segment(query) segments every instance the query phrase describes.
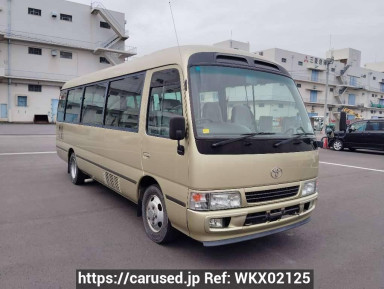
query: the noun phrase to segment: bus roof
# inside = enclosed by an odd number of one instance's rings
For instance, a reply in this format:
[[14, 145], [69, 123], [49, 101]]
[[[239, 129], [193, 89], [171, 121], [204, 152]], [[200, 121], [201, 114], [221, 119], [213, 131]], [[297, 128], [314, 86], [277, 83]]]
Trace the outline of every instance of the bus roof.
[[249, 57], [270, 63], [275, 63], [255, 54], [244, 51], [232, 49], [228, 49], [212, 46], [189, 45], [187, 46], [174, 47], [161, 50], [124, 63], [81, 76], [65, 83], [62, 89], [66, 89], [83, 85], [88, 83], [92, 83], [133, 73], [167, 65], [177, 64], [183, 67], [183, 64], [187, 65], [189, 57], [193, 54], [201, 52], [215, 52]]

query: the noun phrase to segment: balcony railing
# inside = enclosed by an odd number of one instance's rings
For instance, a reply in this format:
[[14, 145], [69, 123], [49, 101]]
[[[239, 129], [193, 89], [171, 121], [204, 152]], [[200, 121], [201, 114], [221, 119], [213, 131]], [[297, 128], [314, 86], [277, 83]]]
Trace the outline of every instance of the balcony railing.
[[65, 82], [69, 80], [77, 77], [77, 75], [64, 74], [60, 74], [41, 72], [32, 71], [16, 70], [9, 70], [5, 69], [5, 77], [21, 78], [28, 79], [32, 79], [43, 80], [61, 82]]
[[376, 108], [384, 108], [384, 103], [382, 104], [379, 103], [375, 103], [371, 102], [370, 105], [371, 107]]
[[[312, 82], [324, 84], [326, 83], [326, 79], [324, 78], [318, 78], [315, 80], [314, 81], [310, 75], [305, 75], [293, 73], [290, 73], [293, 79], [296, 80], [301, 81]], [[330, 77], [329, 80], [329, 85], [335, 85], [339, 84], [339, 83]]]
[[[94, 50], [100, 47], [104, 47], [107, 42], [105, 41], [91, 42], [80, 40], [66, 38], [62, 37], [33, 33], [21, 31], [17, 31], [13, 30], [9, 33], [4, 29], [0, 28], [0, 34], [2, 34], [7, 38], [15, 39], [33, 42], [48, 44], [52, 45], [68, 47], [75, 48], [90, 50]], [[126, 46], [125, 48], [129, 50], [133, 50], [137, 51], [135, 47]]]

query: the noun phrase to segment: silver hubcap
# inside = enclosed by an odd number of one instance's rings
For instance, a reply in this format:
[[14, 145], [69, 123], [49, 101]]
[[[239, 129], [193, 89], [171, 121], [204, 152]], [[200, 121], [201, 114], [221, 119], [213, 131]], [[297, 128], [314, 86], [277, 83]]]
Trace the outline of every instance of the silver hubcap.
[[163, 206], [160, 200], [156, 195], [152, 195], [149, 200], [146, 207], [146, 215], [148, 224], [153, 231], [158, 233], [161, 229], [164, 223], [164, 213]]
[[75, 179], [77, 174], [77, 167], [75, 158], [72, 158], [71, 160], [70, 171], [72, 179]]
[[333, 147], [334, 145], [334, 149], [339, 150], [341, 149], [342, 145], [340, 141], [335, 141]]

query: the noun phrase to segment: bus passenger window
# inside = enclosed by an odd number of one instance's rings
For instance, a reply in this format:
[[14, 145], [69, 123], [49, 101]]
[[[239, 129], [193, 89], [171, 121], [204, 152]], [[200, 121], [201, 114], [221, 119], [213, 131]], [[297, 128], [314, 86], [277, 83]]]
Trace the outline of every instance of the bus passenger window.
[[66, 106], [65, 120], [66, 122], [75, 123], [79, 123], [80, 119], [80, 108], [82, 99], [83, 89], [81, 88], [76, 88], [78, 89], [71, 90], [68, 92], [68, 96]]
[[105, 125], [107, 126], [127, 128], [137, 132], [139, 123], [139, 117], [141, 102], [141, 97], [145, 74], [129, 76], [124, 79], [111, 82], [108, 95], [106, 115], [105, 118]]
[[149, 135], [165, 137], [169, 137], [169, 122], [172, 117], [176, 115], [183, 115], [182, 110], [182, 101], [180, 85], [180, 77], [177, 69], [170, 69], [154, 73], [152, 77], [148, 106], [147, 125], [147, 131]]
[[61, 122], [64, 121], [64, 115], [66, 103], [67, 93], [68, 91], [66, 90], [64, 90], [60, 92], [60, 94], [58, 106], [57, 113], [57, 122]]
[[84, 100], [82, 109], [82, 113], [81, 122], [85, 124], [90, 124], [103, 125], [103, 110], [105, 101], [104, 100], [105, 96], [106, 84], [104, 83], [98, 83], [100, 84], [93, 85], [85, 88]]

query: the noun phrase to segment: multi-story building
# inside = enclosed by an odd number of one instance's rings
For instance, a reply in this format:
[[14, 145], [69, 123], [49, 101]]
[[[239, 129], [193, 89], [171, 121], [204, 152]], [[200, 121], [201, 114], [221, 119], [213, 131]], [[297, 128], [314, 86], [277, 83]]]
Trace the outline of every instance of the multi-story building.
[[47, 120], [51, 122], [55, 120], [59, 91], [64, 82], [75, 77], [121, 63], [127, 58], [136, 54], [135, 48], [125, 46], [125, 41], [128, 37], [125, 27], [125, 17], [124, 13], [107, 10], [100, 4], [85, 5], [62, 0], [0, 0], [0, 121], [13, 122], [31, 122], [41, 120]]
[[255, 52], [255, 53], [268, 59], [278, 63], [287, 69], [295, 80], [306, 106], [308, 112], [310, 116], [323, 116], [324, 102], [325, 104], [326, 70], [325, 59], [333, 57], [335, 61], [330, 65], [329, 78], [329, 88], [327, 101], [330, 112], [329, 116], [331, 121], [336, 121], [339, 115], [337, 112], [344, 108], [348, 108], [350, 112], [347, 117], [350, 119], [357, 117], [351, 111], [364, 118], [384, 118], [384, 67], [383, 63], [368, 64], [364, 67], [361, 67], [361, 52], [351, 48], [328, 51], [325, 58], [275, 48]]

